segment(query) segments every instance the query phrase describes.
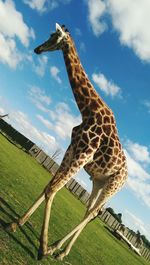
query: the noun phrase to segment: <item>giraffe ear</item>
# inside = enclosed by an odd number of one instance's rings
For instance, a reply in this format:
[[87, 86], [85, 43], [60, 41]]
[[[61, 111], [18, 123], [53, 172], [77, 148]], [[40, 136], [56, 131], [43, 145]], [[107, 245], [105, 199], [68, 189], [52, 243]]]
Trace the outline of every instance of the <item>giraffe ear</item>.
[[56, 24], [56, 31], [61, 31], [59, 32], [63, 33], [63, 31], [61, 27], [57, 22]]

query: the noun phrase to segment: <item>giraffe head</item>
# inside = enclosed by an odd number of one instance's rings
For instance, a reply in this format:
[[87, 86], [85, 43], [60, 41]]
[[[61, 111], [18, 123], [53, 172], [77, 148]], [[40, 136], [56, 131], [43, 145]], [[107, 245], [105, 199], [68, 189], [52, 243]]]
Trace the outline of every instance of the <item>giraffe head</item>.
[[66, 30], [64, 24], [62, 27], [58, 24], [56, 22], [56, 32], [51, 34], [49, 39], [42, 44], [40, 45], [36, 48], [34, 50], [35, 53], [39, 54], [43, 52], [59, 50], [60, 50], [64, 49], [62, 48], [68, 45], [68, 41], [70, 38], [69, 32]]

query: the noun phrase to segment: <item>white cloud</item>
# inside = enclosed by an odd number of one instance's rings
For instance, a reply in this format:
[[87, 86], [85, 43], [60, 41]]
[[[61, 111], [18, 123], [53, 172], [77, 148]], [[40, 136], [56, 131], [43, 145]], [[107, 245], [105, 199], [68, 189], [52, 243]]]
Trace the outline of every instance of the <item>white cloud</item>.
[[18, 37], [23, 45], [27, 47], [28, 47], [29, 43], [29, 39], [35, 37], [33, 29], [28, 27], [25, 23], [23, 19], [23, 17], [21, 13], [17, 11], [14, 2], [11, 0], [6, 0], [5, 2], [1, 1], [0, 2], [0, 32], [6, 37], [15, 38], [13, 37]]
[[141, 163], [139, 163], [132, 158], [132, 157], [126, 149], [125, 152], [127, 158], [128, 166], [129, 176], [132, 178], [136, 178], [139, 182], [139, 180], [142, 181], [150, 180], [150, 174], [146, 172], [140, 164]]
[[8, 64], [11, 68], [15, 69], [20, 62], [22, 61], [23, 57], [21, 53], [17, 49], [15, 41], [13, 39], [4, 37], [4, 35], [0, 33], [0, 61], [5, 64]]
[[6, 114], [5, 110], [1, 107], [0, 108], [0, 115], [2, 115]]
[[35, 116], [49, 129], [53, 129], [53, 126], [51, 122], [43, 117], [43, 116], [38, 114], [38, 115]]
[[129, 187], [140, 200], [144, 202], [144, 204], [148, 206], [150, 209], [150, 174], [146, 172], [142, 165], [133, 159], [127, 150], [125, 150], [126, 158], [127, 156], [128, 174], [129, 176], [127, 182]]
[[34, 103], [36, 107], [44, 112], [49, 112], [49, 106], [51, 102], [51, 98], [50, 97], [46, 95], [45, 91], [39, 87], [35, 86], [30, 86], [29, 90], [28, 91], [29, 99]]
[[[0, 113], [1, 115], [6, 114], [8, 114], [9, 115], [11, 111], [10, 110], [10, 102], [6, 99], [4, 97], [0, 96]], [[9, 117], [9, 116], [5, 118], [6, 119], [10, 118]]]
[[66, 103], [62, 102], [57, 103], [53, 109], [53, 110], [50, 108], [51, 98], [47, 96], [44, 90], [40, 88], [35, 86], [31, 86], [28, 92], [29, 98], [34, 105], [40, 110], [49, 116], [46, 118], [41, 115], [36, 115], [39, 120], [49, 129], [55, 132], [58, 137], [64, 140], [71, 137], [71, 132], [73, 127], [76, 126], [81, 123], [81, 118], [82, 117], [73, 115], [69, 107]]
[[124, 218], [126, 226], [130, 227], [131, 228], [136, 231], [139, 230], [141, 234], [144, 234], [150, 241], [150, 227], [146, 226], [148, 227], [145, 227], [145, 219], [144, 221], [142, 220], [138, 217], [129, 211], [130, 210], [125, 209], [125, 213]]
[[[145, 205], [149, 208], [150, 208], [150, 182], [148, 182], [138, 179], [129, 177], [128, 182], [128, 184], [131, 190], [133, 191], [137, 198], [139, 198], [139, 201], [144, 202]], [[149, 181], [150, 179], [150, 174], [149, 176]]]
[[42, 77], [44, 76], [48, 60], [48, 57], [44, 55], [45, 56], [38, 57], [37, 61], [39, 62], [35, 64], [33, 64], [33, 69], [36, 74]]
[[137, 143], [131, 142], [133, 141], [128, 140], [126, 143], [126, 147], [127, 149], [135, 160], [141, 162], [150, 163], [150, 154], [148, 150], [148, 147], [146, 146], [141, 145]]
[[150, 161], [150, 155], [147, 147], [139, 144], [137, 143], [133, 143], [132, 141], [128, 140], [125, 144], [126, 149], [125, 151], [127, 159], [129, 177], [127, 182], [129, 187], [139, 199], [143, 201], [145, 205], [147, 205], [150, 209], [150, 175], [144, 168], [144, 164], [149, 165]]
[[142, 60], [150, 62], [150, 36], [149, 32], [150, 18], [149, 14], [150, 6], [150, 1], [146, 0], [135, 0], [137, 1], [129, 0], [103, 0], [105, 1], [99, 0], [88, 0], [88, 11], [89, 13], [88, 18], [94, 34], [98, 36], [104, 32], [107, 28], [106, 23], [106, 16], [104, 17], [105, 14], [111, 18], [113, 27], [119, 34], [119, 39], [122, 45], [125, 45], [132, 49], [137, 56]]
[[58, 148], [58, 143], [57, 143], [55, 138], [49, 134], [43, 131], [38, 130], [32, 123], [27, 115], [27, 114], [24, 113], [20, 111], [13, 111], [10, 116], [10, 121], [13, 126], [20, 132], [23, 134], [32, 141], [34, 142], [40, 147], [48, 153], [51, 154]]
[[48, 2], [48, 6], [49, 10], [52, 10], [59, 7], [61, 4], [68, 4], [73, 0], [51, 0], [49, 1]]
[[29, 7], [36, 10], [41, 13], [46, 12], [44, 11], [50, 10], [50, 11], [54, 9], [59, 7], [62, 4], [69, 4], [71, 0], [23, 0], [25, 4], [29, 5]]
[[150, 113], [150, 100], [149, 102], [148, 100], [144, 102], [144, 104], [147, 108], [149, 113]]
[[105, 76], [101, 73], [97, 74], [93, 73], [92, 76], [93, 81], [97, 84], [100, 89], [107, 95], [111, 95], [113, 97], [120, 94], [121, 90], [121, 88], [113, 83], [112, 81], [108, 81]]
[[[53, 135], [51, 135], [43, 130], [39, 129], [38, 129], [33, 125], [31, 120], [27, 114], [23, 112], [18, 110], [14, 110], [10, 109], [10, 103], [4, 100], [6, 99], [0, 96], [0, 105], [2, 105], [2, 107], [0, 107], [0, 114], [4, 114], [8, 113], [9, 115], [9, 123], [20, 132], [36, 144], [41, 148], [47, 153], [50, 155], [51, 155], [58, 149], [60, 149], [60, 146]], [[43, 116], [41, 116], [37, 114], [34, 115], [40, 119]], [[46, 98], [45, 102], [48, 102]], [[62, 158], [62, 154], [61, 157], [59, 158]], [[4, 104], [4, 108], [3, 106]]]
[[107, 0], [108, 4], [109, 12], [112, 18], [112, 22], [114, 27], [119, 33], [120, 42], [125, 45], [133, 49], [137, 56], [141, 59], [150, 62], [150, 36], [149, 32], [150, 18], [149, 14], [150, 6], [150, 1], [144, 0], [135, 0], [137, 1], [129, 0], [125, 0], [127, 1], [122, 0], [118, 1], [119, 0]]
[[47, 1], [48, 0], [24, 0], [24, 3], [28, 5], [29, 5], [30, 8], [35, 9], [40, 12], [42, 12], [46, 11], [46, 5], [45, 5]]
[[76, 116], [72, 114], [69, 107], [66, 103], [62, 102], [61, 102], [57, 104], [55, 110], [53, 111], [51, 111], [50, 116], [52, 119], [54, 123], [54, 130], [60, 138], [64, 139], [72, 137], [71, 136], [71, 132], [73, 127], [76, 126], [81, 123], [81, 118], [80, 116]]
[[75, 28], [75, 33], [77, 36], [81, 36], [82, 34], [82, 32], [80, 28]]
[[96, 36], [98, 36], [103, 33], [106, 29], [107, 27], [106, 23], [101, 21], [102, 16], [105, 14], [106, 10], [106, 3], [104, 1], [98, 0], [88, 0], [87, 5], [88, 3], [88, 19], [91, 25], [93, 32]]
[[86, 52], [86, 47], [84, 42], [80, 42], [80, 51], [82, 52]]
[[16, 9], [14, 2], [11, 0], [7, 0], [4, 2], [0, 0], [0, 61], [2, 61], [2, 63], [8, 64], [10, 67], [15, 69], [18, 64], [25, 58], [23, 54], [17, 49], [16, 40], [16, 38], [18, 38], [22, 44], [23, 46], [28, 47], [29, 45], [30, 38], [34, 38], [35, 37], [33, 29], [28, 27], [25, 23], [23, 19], [22, 13], [18, 12]]
[[62, 81], [59, 76], [59, 74], [60, 70], [55, 66], [51, 66], [53, 67], [50, 67], [50, 72], [52, 77], [60, 84], [62, 83]]
[[50, 116], [48, 117], [50, 118], [46, 119], [41, 115], [37, 115], [37, 118], [49, 129], [55, 132], [58, 137], [64, 140], [71, 137], [72, 128], [75, 126], [76, 126], [81, 123], [81, 118], [80, 116], [76, 116], [72, 114], [70, 109], [68, 105], [67, 104], [63, 102], [59, 102], [56, 106], [54, 110], [50, 110], [46, 113]]

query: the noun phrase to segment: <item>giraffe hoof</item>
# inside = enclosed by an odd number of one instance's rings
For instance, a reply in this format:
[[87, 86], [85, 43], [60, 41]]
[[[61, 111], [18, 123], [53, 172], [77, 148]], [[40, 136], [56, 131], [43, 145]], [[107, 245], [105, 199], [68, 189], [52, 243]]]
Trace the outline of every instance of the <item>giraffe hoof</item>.
[[16, 232], [18, 224], [16, 223], [11, 223], [7, 225], [6, 230], [10, 231], [11, 232]]
[[61, 261], [63, 260], [64, 256], [61, 252], [60, 254], [57, 254], [54, 256], [56, 260]]
[[50, 247], [47, 252], [47, 254], [52, 255], [53, 255], [53, 254], [55, 251], [56, 250], [52, 247]]
[[62, 261], [63, 259], [63, 257], [59, 256], [58, 256], [54, 258], [58, 261]]
[[40, 260], [44, 257], [43, 252], [42, 253], [41, 249], [38, 250], [38, 255], [37, 259]]

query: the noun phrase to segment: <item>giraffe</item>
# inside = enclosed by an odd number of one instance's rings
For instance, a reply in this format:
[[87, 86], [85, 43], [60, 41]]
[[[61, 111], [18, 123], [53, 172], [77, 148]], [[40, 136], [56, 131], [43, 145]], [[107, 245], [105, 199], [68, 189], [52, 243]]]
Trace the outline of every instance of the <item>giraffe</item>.
[[[64, 25], [62, 26], [56, 23], [56, 29], [55, 33], [51, 34], [49, 39], [34, 50], [36, 54], [40, 54], [43, 52], [59, 50], [62, 51], [71, 87], [78, 107], [81, 114], [82, 120], [81, 124], [73, 128], [71, 137], [71, 141], [60, 166], [54, 177], [50, 181], [37, 199], [27, 211], [16, 223], [12, 223], [10, 227], [15, 232], [18, 226], [22, 226], [39, 206], [45, 200], [45, 208], [42, 229], [40, 239], [40, 244], [38, 254], [38, 259], [41, 259], [45, 255], [52, 255], [59, 260], [63, 260], [66, 255], [68, 255], [75, 241], [87, 224], [97, 216], [99, 212], [110, 197], [120, 190], [127, 178], [127, 171], [126, 158], [119, 140], [116, 124], [113, 112], [106, 104], [98, 94], [89, 80], [80, 62], [72, 37]], [[90, 175], [93, 185], [89, 202], [84, 216], [80, 223], [69, 233], [65, 237], [48, 247], [48, 228], [52, 203], [56, 193], [82, 168], [84, 168], [86, 172]], [[70, 240], [62, 252], [60, 249], [69, 238]]]

